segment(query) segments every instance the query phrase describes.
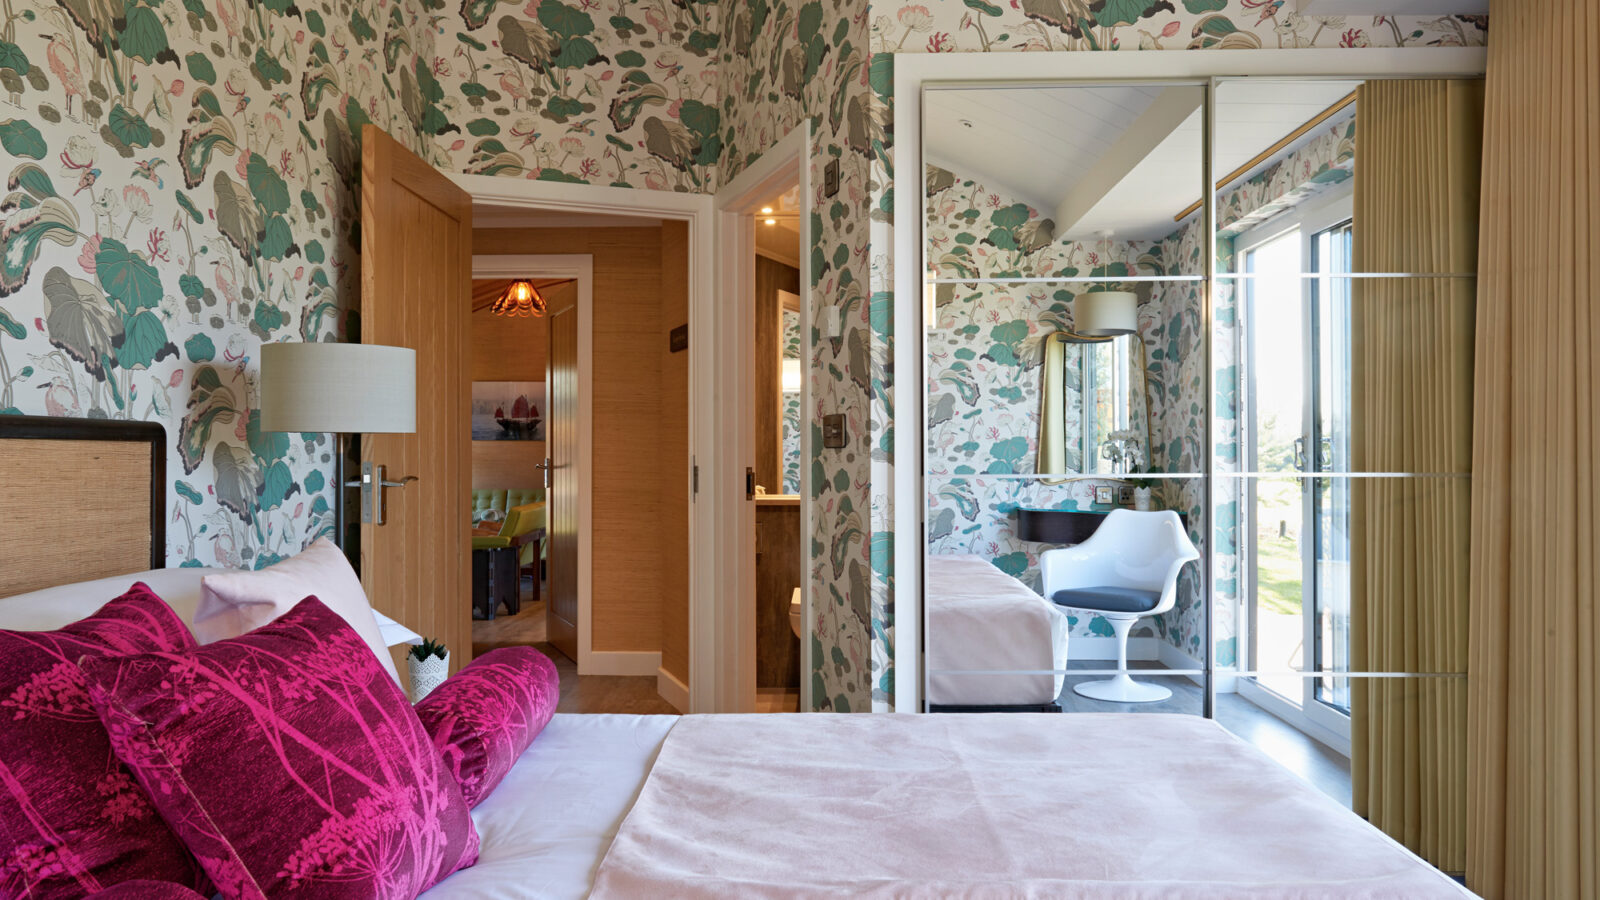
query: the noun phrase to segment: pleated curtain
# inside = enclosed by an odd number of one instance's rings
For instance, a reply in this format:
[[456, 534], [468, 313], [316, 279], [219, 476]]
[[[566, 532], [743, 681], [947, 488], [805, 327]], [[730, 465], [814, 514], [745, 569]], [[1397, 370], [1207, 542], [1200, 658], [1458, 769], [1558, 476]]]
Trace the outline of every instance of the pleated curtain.
[[[1409, 277], [1351, 280], [1351, 461], [1354, 472], [1405, 473], [1414, 477], [1351, 480], [1351, 667], [1357, 672], [1408, 673], [1428, 677], [1351, 679], [1353, 809], [1443, 871], [1460, 872], [1466, 867], [1466, 678], [1467, 660], [1469, 610], [1470, 480], [1472, 444], [1475, 278]], [[1358, 90], [1352, 259], [1356, 272], [1444, 274], [1476, 272], [1483, 89], [1479, 81], [1371, 81]]]
[[1600, 621], [1595, 614], [1600, 575], [1600, 164], [1600, 3], [1595, 0], [1520, 0], [1513, 6], [1496, 3], [1489, 42], [1477, 337], [1470, 642], [1468, 886], [1490, 898], [1600, 899]]

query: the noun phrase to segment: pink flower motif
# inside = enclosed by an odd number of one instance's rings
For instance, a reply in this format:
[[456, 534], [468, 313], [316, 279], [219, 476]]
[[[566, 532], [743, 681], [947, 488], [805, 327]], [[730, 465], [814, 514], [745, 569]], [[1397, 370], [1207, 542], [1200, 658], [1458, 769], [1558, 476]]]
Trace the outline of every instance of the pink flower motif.
[[184, 379], [185, 372], [180, 368], [174, 371], [168, 382], [168, 388], [175, 388], [179, 386]]
[[951, 36], [945, 32], [936, 32], [927, 40], [926, 52], [932, 53], [951, 52], [955, 49], [951, 42]]
[[450, 149], [453, 153], [459, 151], [465, 147], [466, 141], [458, 139], [451, 144]]
[[186, 85], [185, 81], [182, 78], [174, 79], [168, 87], [168, 93], [174, 97], [181, 97], [185, 89]]
[[599, 80], [603, 82], [611, 80], [615, 74], [615, 70], [609, 70], [609, 69], [602, 73]]
[[85, 241], [84, 246], [78, 257], [78, 262], [83, 271], [93, 276], [96, 272], [96, 265], [95, 258], [99, 250], [103, 238], [97, 234]]
[[674, 101], [668, 106], [667, 111], [668, 115], [673, 118], [679, 118], [681, 106], [682, 106], [682, 98]]
[[1175, 20], [1164, 27], [1160, 33], [1160, 37], [1172, 37], [1178, 34], [1181, 27], [1179, 22]]

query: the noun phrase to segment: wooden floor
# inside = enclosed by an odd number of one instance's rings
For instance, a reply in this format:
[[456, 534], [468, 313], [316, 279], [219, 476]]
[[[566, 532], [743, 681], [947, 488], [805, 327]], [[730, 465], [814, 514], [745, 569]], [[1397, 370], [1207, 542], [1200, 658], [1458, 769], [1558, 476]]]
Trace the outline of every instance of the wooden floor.
[[[657, 693], [655, 678], [646, 676], [578, 676], [575, 661], [569, 659], [546, 640], [545, 603], [524, 603], [517, 615], [506, 615], [502, 609], [494, 620], [474, 620], [472, 624], [473, 653], [475, 657], [500, 647], [532, 645], [555, 662], [561, 682], [561, 697], [556, 711], [563, 713], [677, 714], [677, 710]], [[531, 586], [524, 584], [524, 597], [531, 596]]]
[[[1254, 745], [1300, 777], [1348, 808], [1351, 804], [1350, 760], [1233, 692], [1217, 695], [1216, 719], [1228, 730]], [[1103, 679], [1106, 675], [1066, 677], [1059, 702], [1065, 712], [1124, 712], [1158, 714], [1203, 714], [1203, 689], [1185, 676], [1146, 677], [1147, 681], [1170, 688], [1174, 693], [1168, 700], [1152, 703], [1118, 703], [1096, 700], [1076, 694], [1073, 689], [1074, 684]], [[1071, 660], [1067, 668], [1113, 669], [1116, 662], [1099, 660]], [[1158, 670], [1166, 667], [1155, 661], [1129, 661], [1129, 669]]]

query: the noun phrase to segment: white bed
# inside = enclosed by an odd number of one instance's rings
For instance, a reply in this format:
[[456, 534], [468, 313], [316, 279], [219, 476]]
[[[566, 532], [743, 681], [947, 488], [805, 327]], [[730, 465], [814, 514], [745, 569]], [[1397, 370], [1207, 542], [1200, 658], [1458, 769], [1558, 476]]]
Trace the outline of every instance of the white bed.
[[[929, 703], [941, 707], [1043, 707], [1054, 703], [1061, 692], [1067, 658], [1068, 614], [995, 566], [986, 558], [977, 555], [934, 555], [926, 558], [925, 596], [927, 609], [926, 648]], [[941, 674], [947, 671], [982, 671], [1031, 672], [1027, 674]]]
[[[1214, 723], [1187, 715], [791, 715], [645, 716], [557, 715], [473, 816], [482, 844], [479, 862], [427, 891], [427, 900], [610, 897], [929, 897], [1052, 896], [1126, 898], [1457, 898], [1471, 895], [1388, 838]], [[86, 615], [137, 579], [146, 581], [187, 617], [192, 616], [202, 569], [142, 573], [0, 599], [0, 629], [52, 629]]]

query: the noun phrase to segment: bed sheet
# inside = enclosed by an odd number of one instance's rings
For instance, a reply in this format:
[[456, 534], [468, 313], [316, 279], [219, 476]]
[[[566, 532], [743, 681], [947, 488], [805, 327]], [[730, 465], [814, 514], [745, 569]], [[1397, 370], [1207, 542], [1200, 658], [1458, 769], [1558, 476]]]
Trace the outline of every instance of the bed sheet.
[[472, 816], [482, 841], [478, 864], [454, 874], [422, 895], [427, 900], [544, 900], [587, 897], [600, 862], [648, 776], [663, 741], [680, 717], [667, 715], [556, 714], [492, 794], [473, 810]]

